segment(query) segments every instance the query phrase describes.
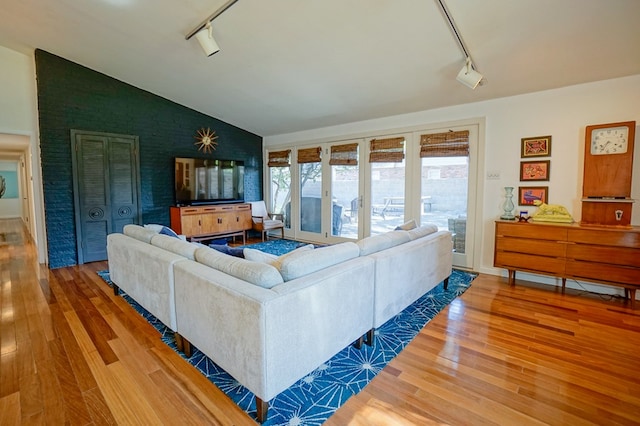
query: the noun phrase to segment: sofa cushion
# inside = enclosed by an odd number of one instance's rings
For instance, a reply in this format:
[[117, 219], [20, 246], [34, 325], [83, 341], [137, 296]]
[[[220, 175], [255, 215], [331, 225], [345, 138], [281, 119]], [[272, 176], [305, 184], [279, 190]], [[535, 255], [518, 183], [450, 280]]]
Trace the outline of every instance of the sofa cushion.
[[347, 242], [330, 246], [323, 247], [312, 250], [301, 250], [284, 255], [279, 258], [277, 262], [277, 266], [284, 281], [289, 281], [346, 261], [359, 256], [359, 248], [355, 243]]
[[413, 240], [429, 235], [438, 231], [437, 225], [433, 224], [426, 224], [417, 228], [407, 231], [407, 233], [412, 241]]
[[198, 262], [247, 282], [266, 288], [270, 288], [278, 284], [283, 283], [283, 278], [276, 268], [266, 263], [253, 262], [245, 259], [228, 255], [207, 247], [197, 248], [194, 259]]
[[377, 235], [368, 237], [358, 241], [357, 244], [360, 250], [360, 256], [364, 256], [405, 243], [410, 241], [411, 239], [408, 233], [412, 231], [396, 231], [392, 231]]
[[144, 227], [138, 225], [132, 224], [128, 224], [123, 227], [123, 234], [141, 241], [146, 243], [150, 243], [152, 238], [157, 235], [157, 232], [149, 229], [145, 229]]
[[197, 245], [181, 240], [181, 239], [162, 234], [156, 234], [151, 240], [151, 245], [158, 247], [171, 252], [185, 257], [191, 260], [195, 260], [195, 252], [198, 247]]
[[272, 264], [276, 259], [277, 261], [278, 256], [273, 254], [268, 253], [255, 249], [247, 248], [243, 249], [244, 258], [251, 261], [259, 262], [263, 263]]

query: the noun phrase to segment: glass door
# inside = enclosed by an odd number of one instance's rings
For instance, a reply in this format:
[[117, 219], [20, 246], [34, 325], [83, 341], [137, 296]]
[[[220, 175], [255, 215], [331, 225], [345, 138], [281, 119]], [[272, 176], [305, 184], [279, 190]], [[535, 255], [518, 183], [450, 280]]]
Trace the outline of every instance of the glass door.
[[331, 143], [328, 149], [330, 153], [329, 165], [330, 169], [331, 205], [330, 209], [331, 213], [331, 237], [345, 239], [351, 239], [355, 240], [359, 238], [362, 220], [360, 218], [362, 198], [360, 192], [359, 141]]
[[286, 150], [272, 151], [268, 152], [268, 163], [269, 199], [267, 204], [267, 208], [270, 213], [278, 215], [283, 218], [285, 226], [285, 230], [291, 229], [291, 208], [292, 190], [291, 161], [290, 159], [291, 149]]
[[405, 211], [406, 201], [405, 196], [406, 176], [405, 148], [407, 141], [406, 136], [395, 136], [379, 139], [373, 139], [369, 141], [369, 158], [370, 172], [367, 177], [370, 192], [365, 204], [369, 206], [368, 215], [368, 228], [371, 235], [381, 234], [394, 229], [405, 222]]
[[475, 204], [475, 190], [470, 184], [469, 176], [475, 175], [475, 162], [472, 155], [477, 144], [477, 127], [467, 127], [423, 132], [419, 132], [420, 150], [420, 180], [421, 184], [420, 199], [420, 213], [421, 223], [435, 223], [440, 230], [448, 230], [452, 232], [454, 256], [454, 266], [473, 268], [473, 231]]
[[319, 145], [315, 147], [298, 149], [297, 154], [297, 158], [299, 177], [299, 190], [297, 222], [299, 225], [299, 235], [301, 239], [312, 241], [317, 241], [322, 238], [323, 224], [323, 196], [322, 149]]

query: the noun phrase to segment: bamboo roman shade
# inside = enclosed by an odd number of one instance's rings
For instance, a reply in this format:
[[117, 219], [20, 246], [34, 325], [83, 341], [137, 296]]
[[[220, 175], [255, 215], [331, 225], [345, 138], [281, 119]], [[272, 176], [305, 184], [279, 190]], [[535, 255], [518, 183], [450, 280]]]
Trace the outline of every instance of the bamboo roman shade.
[[331, 146], [330, 165], [358, 165], [358, 143], [350, 143], [352, 144], [337, 145]]
[[268, 167], [290, 167], [290, 150], [284, 150], [282, 151], [277, 151], [269, 152], [268, 157]]
[[463, 131], [453, 131], [441, 133], [421, 135], [420, 146], [420, 157], [448, 157], [469, 156], [469, 130]]
[[307, 163], [321, 162], [321, 147], [316, 147], [312, 148], [298, 149], [298, 164]]
[[402, 162], [404, 158], [404, 147], [405, 137], [396, 137], [398, 138], [378, 139], [372, 139], [370, 142], [370, 154], [369, 161], [370, 163], [381, 162]]

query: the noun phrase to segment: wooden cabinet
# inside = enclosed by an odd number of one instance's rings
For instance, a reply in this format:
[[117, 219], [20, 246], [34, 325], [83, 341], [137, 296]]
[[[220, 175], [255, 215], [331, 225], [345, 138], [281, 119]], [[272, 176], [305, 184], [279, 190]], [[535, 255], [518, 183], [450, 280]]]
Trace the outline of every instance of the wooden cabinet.
[[563, 290], [567, 278], [588, 281], [625, 288], [625, 294], [631, 298], [632, 308], [635, 304], [635, 292], [640, 286], [640, 227], [618, 228], [591, 227], [575, 224], [525, 223], [502, 221], [497, 221], [495, 231], [494, 266], [508, 269], [510, 283], [514, 285], [516, 270], [562, 277]]
[[252, 228], [251, 209], [251, 205], [247, 203], [239, 204], [226, 204], [202, 206], [182, 207], [170, 207], [171, 228], [179, 234], [183, 234], [193, 241], [208, 239], [215, 237], [234, 236], [243, 236], [243, 243], [247, 242], [245, 231]]

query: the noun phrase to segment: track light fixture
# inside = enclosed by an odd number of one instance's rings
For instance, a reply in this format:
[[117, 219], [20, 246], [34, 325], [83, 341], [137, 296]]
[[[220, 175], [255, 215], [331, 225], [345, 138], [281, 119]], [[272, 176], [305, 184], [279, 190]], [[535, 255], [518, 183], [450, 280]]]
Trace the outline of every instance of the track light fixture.
[[465, 64], [458, 74], [457, 76], [457, 80], [473, 90], [480, 84], [484, 77], [475, 68], [469, 52], [452, 17], [444, 3], [444, 0], [437, 0], [438, 3], [455, 37], [459, 45], [465, 56]]
[[213, 37], [211, 24], [208, 22], [205, 27], [196, 33], [195, 36], [204, 51], [207, 56], [211, 56], [221, 50]]
[[457, 76], [458, 81], [464, 84], [472, 89], [476, 88], [483, 78], [483, 75], [473, 69], [471, 59], [467, 57], [466, 62], [462, 69], [460, 71]]
[[195, 28], [188, 34], [186, 35], [185, 39], [188, 40], [195, 36], [207, 56], [211, 56], [220, 50], [219, 46], [213, 38], [211, 22], [239, 0], [229, 0], [215, 12]]

